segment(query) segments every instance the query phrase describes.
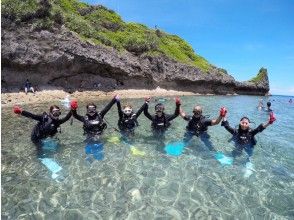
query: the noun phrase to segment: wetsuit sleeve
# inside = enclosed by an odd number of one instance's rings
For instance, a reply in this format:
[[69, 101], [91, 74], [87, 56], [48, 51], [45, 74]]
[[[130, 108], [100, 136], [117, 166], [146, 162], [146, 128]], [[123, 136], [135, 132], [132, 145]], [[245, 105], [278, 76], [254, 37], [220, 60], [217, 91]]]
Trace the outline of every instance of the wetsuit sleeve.
[[251, 132], [253, 136], [260, 132], [261, 132], [265, 129], [261, 123], [258, 127], [253, 130], [251, 131], [253, 132]]
[[191, 120], [191, 116], [185, 115], [183, 118], [184, 120], [189, 121]]
[[39, 121], [42, 121], [43, 119], [43, 115], [36, 115], [26, 111], [22, 111], [21, 115], [26, 117], [29, 118]]
[[205, 119], [203, 123], [205, 126], [212, 126], [212, 120], [210, 119]]
[[232, 134], [234, 134], [235, 133], [235, 129], [230, 126], [228, 121], [222, 121], [221, 126], [224, 126], [226, 130]]
[[144, 103], [141, 107], [136, 113], [136, 118], [138, 118], [145, 109], [148, 104], [146, 103]]
[[153, 118], [148, 111], [148, 107], [149, 107], [147, 103], [144, 109], [144, 114], [149, 120], [153, 121]]
[[84, 122], [84, 117], [78, 114], [76, 110], [72, 110], [72, 113], [73, 117], [82, 122]]
[[118, 113], [120, 120], [123, 116], [123, 114], [120, 101], [117, 101], [117, 105]]
[[59, 118], [59, 123], [62, 124], [69, 120], [70, 119], [72, 115], [72, 111], [69, 111], [65, 117], [60, 119]]
[[180, 112], [180, 105], [176, 105], [176, 107], [175, 111], [173, 115], [168, 115], [167, 120], [170, 121], [171, 121], [177, 117], [178, 117], [178, 116]]
[[103, 118], [107, 112], [111, 109], [111, 107], [115, 104], [116, 100], [114, 97], [105, 107], [100, 113], [101, 117]]

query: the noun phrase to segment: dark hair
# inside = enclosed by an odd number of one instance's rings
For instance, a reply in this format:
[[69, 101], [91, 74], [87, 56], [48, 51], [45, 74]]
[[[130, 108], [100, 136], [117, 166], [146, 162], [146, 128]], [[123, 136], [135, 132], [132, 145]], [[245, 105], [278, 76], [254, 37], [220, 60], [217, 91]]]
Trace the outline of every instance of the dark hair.
[[51, 105], [49, 111], [52, 112], [54, 108], [55, 108], [59, 110], [61, 109], [56, 105], [52, 105], [52, 107]]
[[267, 106], [270, 107], [271, 106], [271, 102], [267, 102]]
[[89, 106], [94, 106], [96, 108], [98, 107], [92, 102], [93, 103], [89, 103], [86, 107], [88, 110]]
[[244, 116], [239, 120], [242, 121], [243, 119], [247, 119], [249, 122], [250, 123], [251, 123], [250, 119], [248, 117]]
[[161, 103], [159, 103], [155, 105], [155, 110], [158, 110], [156, 109], [161, 108], [163, 111], [165, 109], [164, 105]]

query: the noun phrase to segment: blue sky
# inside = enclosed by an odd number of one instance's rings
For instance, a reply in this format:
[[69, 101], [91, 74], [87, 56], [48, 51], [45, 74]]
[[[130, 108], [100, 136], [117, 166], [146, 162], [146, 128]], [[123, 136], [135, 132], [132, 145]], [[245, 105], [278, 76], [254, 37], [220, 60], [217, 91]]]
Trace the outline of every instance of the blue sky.
[[264, 67], [268, 69], [270, 83], [271, 93], [275, 94], [294, 95], [294, 0], [200, 0], [110, 0], [82, 0], [92, 4], [101, 4], [119, 13], [124, 21], [128, 21], [142, 23], [152, 28], [156, 25], [161, 29], [169, 33], [178, 35], [191, 44], [196, 53], [204, 57], [211, 63], [217, 66], [225, 69], [237, 80], [242, 81], [247, 80], [255, 76], [260, 68]]

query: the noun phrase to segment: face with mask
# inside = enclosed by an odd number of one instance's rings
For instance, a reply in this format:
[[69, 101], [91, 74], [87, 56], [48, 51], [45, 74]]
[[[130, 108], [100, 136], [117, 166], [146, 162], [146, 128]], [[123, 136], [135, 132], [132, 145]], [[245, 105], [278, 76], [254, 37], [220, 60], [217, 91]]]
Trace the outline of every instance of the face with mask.
[[127, 106], [123, 108], [123, 113], [128, 116], [130, 116], [133, 110], [132, 109], [130, 106]]
[[165, 109], [163, 104], [160, 103], [156, 105], [155, 108], [155, 114], [159, 117], [161, 117], [163, 115], [164, 109]]
[[193, 110], [193, 114], [195, 118], [200, 118], [202, 115], [202, 108], [199, 106], [195, 106]]
[[58, 119], [61, 114], [60, 108], [57, 106], [51, 106], [50, 109], [50, 117], [54, 119]]
[[91, 105], [91, 104], [87, 106], [87, 114], [91, 116], [93, 116], [97, 113], [96, 109], [96, 106], [95, 105]]

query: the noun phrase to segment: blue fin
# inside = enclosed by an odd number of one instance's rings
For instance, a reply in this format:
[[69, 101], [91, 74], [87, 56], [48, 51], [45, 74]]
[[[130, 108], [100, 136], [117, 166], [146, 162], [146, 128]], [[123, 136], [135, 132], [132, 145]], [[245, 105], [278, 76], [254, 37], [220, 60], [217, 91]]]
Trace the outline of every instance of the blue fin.
[[87, 144], [85, 148], [85, 153], [88, 154], [92, 154], [95, 159], [98, 160], [102, 160], [104, 157], [103, 148], [104, 150], [103, 145], [104, 147], [103, 143], [90, 143], [92, 144]]
[[185, 145], [185, 143], [181, 141], [177, 141], [179, 142], [173, 142], [166, 145], [164, 149], [168, 155], [174, 156], [178, 156], [181, 155], [184, 149]]
[[62, 167], [57, 164], [57, 162], [56, 162], [50, 158], [42, 158], [40, 159], [43, 165], [44, 164], [47, 168], [49, 170], [52, 172], [52, 178], [54, 179], [59, 176], [55, 173], [57, 173], [62, 170]]
[[221, 152], [217, 152], [215, 156], [216, 159], [223, 165], [231, 165], [233, 163], [233, 159], [232, 157], [228, 157], [226, 156]]

